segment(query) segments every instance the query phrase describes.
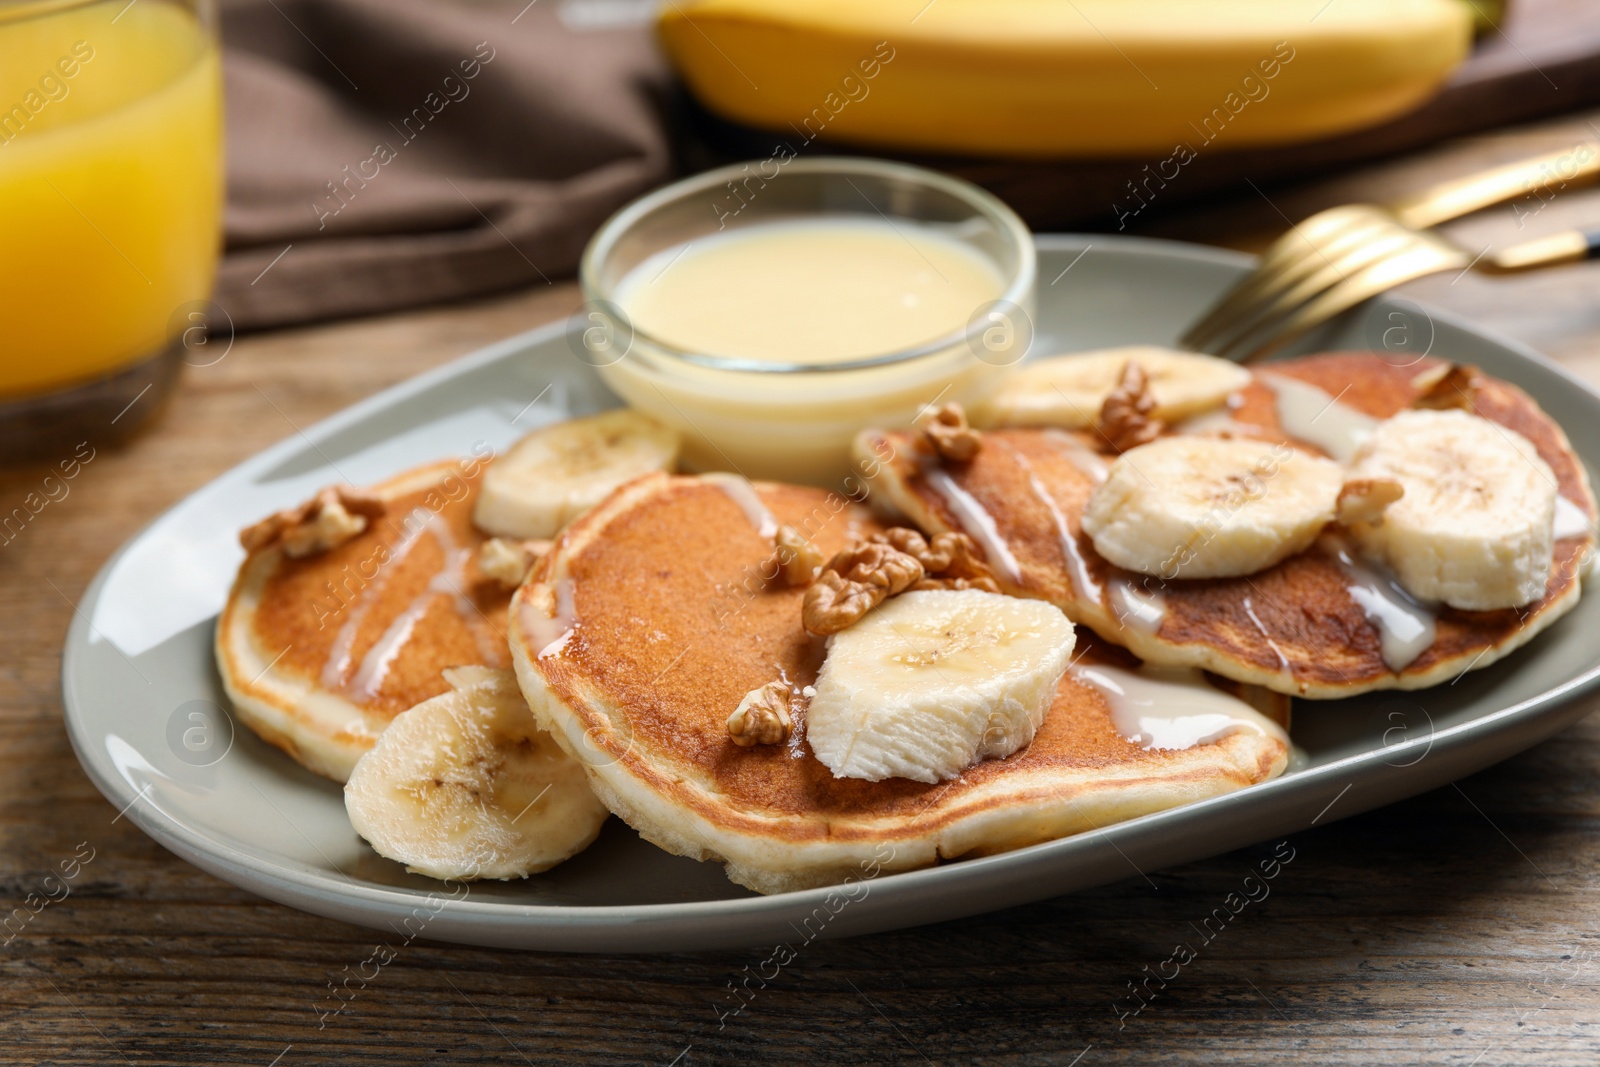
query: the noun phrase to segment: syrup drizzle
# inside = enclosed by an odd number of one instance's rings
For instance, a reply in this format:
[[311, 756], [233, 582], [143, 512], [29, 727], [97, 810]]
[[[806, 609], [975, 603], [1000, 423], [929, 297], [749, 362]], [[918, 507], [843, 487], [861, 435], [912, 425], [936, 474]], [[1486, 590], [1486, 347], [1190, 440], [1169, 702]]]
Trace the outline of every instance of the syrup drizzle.
[[1165, 598], [1159, 591], [1139, 588], [1125, 578], [1115, 578], [1111, 583], [1109, 593], [1110, 605], [1114, 614], [1121, 624], [1135, 630], [1152, 635], [1159, 633], [1166, 612]]
[[[447, 523], [436, 514], [419, 506], [403, 519], [404, 533], [388, 555], [379, 574], [351, 604], [347, 618], [337, 634], [321, 673], [322, 684], [330, 690], [342, 691], [355, 700], [369, 700], [380, 692], [388, 673], [437, 596], [446, 594], [471, 631], [486, 662], [500, 662], [500, 650], [475, 604], [465, 593], [467, 566], [473, 550], [459, 545]], [[409, 555], [425, 533], [433, 537], [440, 547], [445, 565], [387, 628], [361, 660], [348, 684], [345, 680], [352, 667], [354, 643], [365, 618], [393, 569]]]
[[1078, 594], [1098, 602], [1102, 599], [1102, 589], [1091, 573], [1077, 537], [1073, 535], [1065, 517], [1046, 487], [1037, 476], [1031, 464], [1021, 452], [1011, 448], [1020, 467], [1027, 472], [1031, 489], [1036, 497], [1047, 509], [1055, 526], [1072, 585]]
[[577, 627], [574, 585], [573, 579], [564, 577], [555, 581], [553, 589], [556, 605], [555, 616], [546, 618], [529, 604], [524, 603], [522, 620], [533, 639], [533, 643], [538, 650], [536, 656], [540, 659], [559, 655], [570, 641]]
[[1182, 750], [1216, 742], [1233, 734], [1250, 733], [1274, 738], [1287, 745], [1289, 740], [1283, 728], [1242, 701], [1209, 685], [1196, 668], [1159, 668], [1147, 664], [1135, 670], [1096, 664], [1073, 667], [1075, 678], [1098, 689], [1106, 698], [1116, 731], [1144, 750]]
[[957, 520], [958, 525], [984, 549], [987, 560], [998, 568], [1013, 582], [1020, 582], [1022, 577], [1020, 565], [1002, 536], [993, 517], [974, 497], [958, 484], [941, 468], [931, 467], [925, 470], [925, 481], [944, 501]]
[[1082, 443], [1079, 439], [1064, 431], [1057, 429], [1050, 429], [1044, 432], [1046, 439], [1054, 443], [1065, 458], [1082, 473], [1097, 485], [1105, 481], [1109, 473], [1109, 466], [1104, 457]]
[[1586, 511], [1580, 506], [1564, 496], [1557, 496], [1552, 537], [1554, 541], [1593, 534], [1595, 528]]
[[384, 566], [349, 607], [349, 614], [336, 636], [321, 674], [323, 687], [333, 690], [341, 690], [352, 665], [354, 643], [366, 614], [394, 568], [406, 557], [428, 528], [431, 513], [420, 507], [410, 512], [403, 521], [404, 534], [390, 552]]
[[1368, 621], [1379, 630], [1381, 656], [1391, 671], [1401, 671], [1433, 644], [1436, 634], [1436, 616], [1432, 607], [1408, 594], [1392, 576], [1377, 564], [1356, 560], [1344, 544], [1332, 537], [1324, 537], [1321, 542], [1324, 550], [1338, 563], [1346, 578], [1348, 593], [1361, 608]]
[[1225, 407], [1195, 414], [1177, 423], [1173, 428], [1175, 432], [1185, 435], [1195, 435], [1234, 429], [1240, 425], [1233, 417], [1233, 412]]
[[1260, 370], [1259, 379], [1275, 393], [1278, 418], [1284, 432], [1291, 437], [1315, 446], [1340, 463], [1350, 464], [1357, 449], [1380, 421], [1340, 402], [1338, 398], [1311, 384], [1287, 376]]
[[453, 605], [477, 637], [476, 608], [461, 591], [466, 579], [466, 566], [472, 550], [460, 547], [446, 523], [431, 512], [423, 525], [438, 543], [445, 561], [442, 569], [431, 577], [427, 585], [389, 625], [363, 659], [349, 686], [349, 691], [359, 699], [371, 699], [380, 691], [391, 667], [438, 596], [449, 595]]
[[761, 538], [770, 539], [777, 535], [778, 521], [761, 499], [749, 481], [741, 476], [724, 472], [711, 472], [702, 476], [704, 480], [716, 485], [738, 506]]
[[1272, 638], [1254, 609], [1251, 595], [1246, 595], [1243, 599], [1243, 606], [1250, 620], [1279, 660], [1280, 672], [1292, 679], [1294, 675], [1290, 661], [1279, 645]]

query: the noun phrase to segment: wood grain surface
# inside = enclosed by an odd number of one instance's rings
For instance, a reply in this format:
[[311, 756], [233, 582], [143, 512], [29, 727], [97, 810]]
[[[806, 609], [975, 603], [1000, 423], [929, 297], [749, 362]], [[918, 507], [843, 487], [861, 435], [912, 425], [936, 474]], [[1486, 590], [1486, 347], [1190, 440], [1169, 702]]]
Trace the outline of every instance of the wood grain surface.
[[[62, 863], [79, 865], [68, 896], [37, 911], [0, 950], [0, 1063], [33, 1064], [742, 1064], [770, 1063], [1197, 1064], [1588, 1064], [1600, 1061], [1600, 834], [1600, 721], [1592, 720], [1489, 771], [1405, 803], [1340, 822], [1336, 806], [1317, 829], [1291, 837], [1269, 897], [1245, 908], [1208, 944], [1195, 931], [1272, 844], [1165, 871], [1133, 872], [1116, 886], [937, 926], [806, 947], [739, 1015], [718, 1021], [732, 982], [767, 952], [587, 957], [500, 952], [412, 942], [339, 1015], [326, 1018], [330, 983], [371, 955], [374, 933], [265, 902], [189, 867], [120, 818], [78, 768], [61, 723], [59, 652], [74, 603], [106, 556], [150, 519], [239, 460], [378, 389], [576, 306], [573, 286], [560, 284], [489, 302], [301, 331], [239, 338], [220, 363], [190, 370], [157, 427], [119, 452], [106, 448], [0, 554], [0, 910], [50, 895]], [[1597, 115], [1442, 146], [1426, 155], [1173, 218], [1150, 232], [1254, 248], [1292, 218], [1343, 200], [1390, 198], [1469, 166], [1572, 143]], [[1600, 264], [1516, 279], [1436, 278], [1407, 291], [1528, 341], [1600, 384]], [[1503, 243], [1600, 218], [1600, 192], [1566, 191], [1530, 218], [1502, 209], [1451, 228], [1467, 244]], [[1163, 967], [1180, 941], [1197, 952], [1136, 1015], [1130, 986]], [[0, 502], [7, 511], [41, 485], [43, 466], [0, 472]]]

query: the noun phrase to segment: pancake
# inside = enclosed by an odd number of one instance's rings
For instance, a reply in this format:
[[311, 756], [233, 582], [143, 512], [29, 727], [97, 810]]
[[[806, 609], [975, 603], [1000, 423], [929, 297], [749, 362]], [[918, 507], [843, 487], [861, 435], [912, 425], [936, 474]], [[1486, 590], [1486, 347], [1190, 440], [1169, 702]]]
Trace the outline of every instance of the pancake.
[[[748, 691], [779, 678], [798, 690], [815, 682], [827, 645], [801, 628], [802, 589], [763, 579], [763, 564], [773, 556], [773, 521], [798, 529], [827, 556], [882, 528], [864, 507], [822, 490], [767, 483], [730, 482], [721, 477], [648, 476], [631, 483], [567, 528], [512, 602], [510, 644], [520, 683], [541, 724], [586, 767], [599, 799], [647, 839], [672, 853], [724, 863], [731, 880], [763, 893], [792, 890], [1012, 849], [1239, 789], [1280, 773], [1288, 748], [1281, 731], [1244, 710], [1238, 732], [1183, 749], [1144, 749], [1118, 731], [1108, 691], [1084, 673], [1089, 662], [1134, 666], [1121, 650], [1090, 651], [1065, 676], [1042, 726], [1026, 748], [1007, 758], [986, 760], [943, 784], [835, 778], [805, 744], [803, 711], [787, 744], [741, 748], [729, 739], [727, 718]], [[1272, 696], [1267, 705], [1286, 715], [1286, 699]], [[1190, 692], [1209, 691], [1195, 673]]]
[[[1373, 571], [1340, 562], [1338, 542], [1325, 538], [1310, 549], [1253, 575], [1221, 579], [1160, 579], [1120, 569], [1099, 556], [1080, 526], [1085, 504], [1098, 483], [1095, 468], [1115, 458], [1093, 432], [1017, 428], [986, 431], [971, 463], [935, 465], [911, 433], [867, 431], [857, 443], [858, 456], [883, 499], [929, 533], [963, 529], [980, 541], [1005, 592], [1051, 600], [1071, 618], [1151, 663], [1198, 667], [1237, 680], [1308, 698], [1335, 698], [1385, 688], [1422, 689], [1490, 665], [1525, 643], [1575, 605], [1581, 593], [1581, 573], [1594, 542], [1595, 505], [1584, 469], [1560, 427], [1522, 390], [1484, 375], [1473, 401], [1474, 413], [1527, 437], [1555, 474], [1569, 522], [1558, 525], [1553, 562], [1543, 597], [1523, 608], [1479, 612], [1403, 604], [1368, 615], [1350, 590], [1372, 585]], [[1440, 361], [1395, 366], [1374, 353], [1348, 352], [1305, 357], [1254, 368], [1252, 383], [1231, 397], [1228, 408], [1180, 425], [1179, 432], [1225, 432], [1291, 444], [1314, 455], [1335, 451], [1340, 422], [1388, 418], [1411, 406], [1421, 392], [1413, 379]], [[1433, 642], [1385, 657], [1384, 610], [1432, 617]], [[1278, 400], [1283, 376], [1316, 387], [1320, 392], [1299, 391], [1299, 415]]]
[[355, 538], [324, 552], [292, 560], [277, 544], [251, 552], [244, 562], [216, 627], [216, 657], [225, 687], [245, 725], [314, 772], [342, 782], [395, 715], [450, 689], [440, 671], [456, 666], [508, 667], [504, 617], [511, 593], [497, 586], [469, 584], [469, 561], [483, 539], [470, 522], [481, 464], [470, 461], [439, 463], [412, 470], [374, 487], [386, 510]]

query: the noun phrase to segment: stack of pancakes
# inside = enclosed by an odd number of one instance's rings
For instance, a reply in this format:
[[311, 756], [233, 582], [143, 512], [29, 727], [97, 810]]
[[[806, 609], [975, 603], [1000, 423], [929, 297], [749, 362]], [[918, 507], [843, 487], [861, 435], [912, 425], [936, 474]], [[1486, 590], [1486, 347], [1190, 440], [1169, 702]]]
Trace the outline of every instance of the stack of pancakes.
[[[1315, 699], [1339, 698], [1377, 689], [1429, 687], [1491, 664], [1534, 637], [1577, 603], [1584, 562], [1594, 546], [1595, 505], [1584, 469], [1562, 430], [1522, 389], [1479, 374], [1473, 413], [1528, 440], [1553, 472], [1560, 496], [1586, 520], [1557, 533], [1545, 594], [1529, 604], [1495, 611], [1463, 611], [1434, 606], [1435, 639], [1399, 670], [1385, 662], [1381, 628], [1370, 621], [1333, 553], [1315, 548], [1241, 577], [1163, 581], [1117, 568], [1099, 555], [1082, 529], [1083, 512], [1102, 475], [1087, 458], [1107, 449], [1096, 433], [1022, 427], [988, 431], [984, 447], [970, 463], [939, 470], [986, 511], [1016, 566], [996, 570], [1006, 592], [1050, 600], [1072, 618], [1148, 662], [1199, 667], [1238, 681]], [[1282, 424], [1272, 376], [1290, 377], [1319, 389], [1328, 401], [1381, 421], [1411, 408], [1439, 360], [1398, 365], [1372, 353], [1331, 353], [1270, 364], [1228, 400], [1228, 423], [1235, 432], [1323, 456], [1317, 445], [1290, 437]], [[964, 528], [947, 494], [932, 486], [912, 434], [868, 430], [857, 446], [864, 459], [891, 455], [878, 481], [885, 496], [920, 527], [931, 532]], [[1158, 619], [1139, 617], [1154, 593], [1165, 605]]]

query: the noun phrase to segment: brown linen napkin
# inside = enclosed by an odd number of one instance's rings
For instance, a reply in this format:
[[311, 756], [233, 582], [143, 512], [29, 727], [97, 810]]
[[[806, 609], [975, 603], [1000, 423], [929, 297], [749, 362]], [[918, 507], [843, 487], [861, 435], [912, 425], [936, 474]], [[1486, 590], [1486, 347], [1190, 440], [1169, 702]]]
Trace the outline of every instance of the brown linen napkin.
[[588, 236], [614, 209], [672, 174], [667, 120], [672, 81], [645, 24], [573, 30], [549, 0], [463, 3], [440, 0], [223, 0], [227, 119], [226, 252], [215, 297], [238, 329], [251, 329], [378, 312], [480, 294], [572, 274]]

